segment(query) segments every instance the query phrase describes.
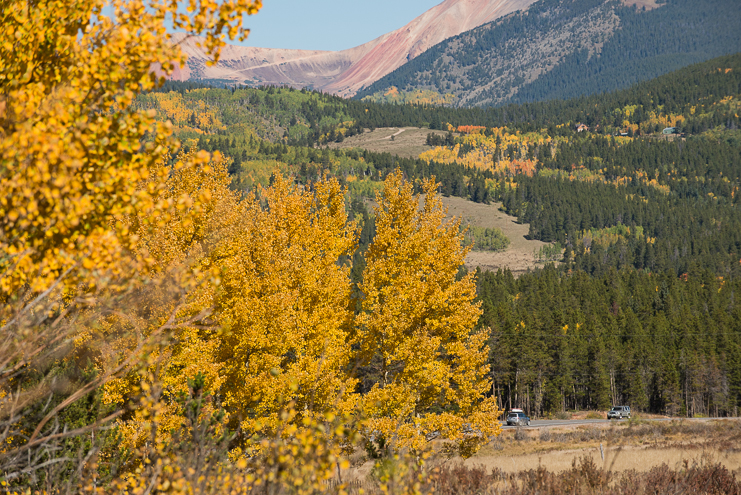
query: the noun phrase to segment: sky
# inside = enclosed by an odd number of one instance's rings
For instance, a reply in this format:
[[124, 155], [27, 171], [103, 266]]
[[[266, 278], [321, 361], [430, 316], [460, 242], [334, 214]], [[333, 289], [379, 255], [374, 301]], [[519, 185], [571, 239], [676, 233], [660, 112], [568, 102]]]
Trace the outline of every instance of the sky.
[[241, 45], [271, 48], [284, 48], [318, 50], [340, 50], [355, 47], [403, 26], [432, 7], [442, 2], [442, 0], [263, 0], [263, 7], [257, 14], [246, 18], [244, 25], [251, 29], [250, 37]]

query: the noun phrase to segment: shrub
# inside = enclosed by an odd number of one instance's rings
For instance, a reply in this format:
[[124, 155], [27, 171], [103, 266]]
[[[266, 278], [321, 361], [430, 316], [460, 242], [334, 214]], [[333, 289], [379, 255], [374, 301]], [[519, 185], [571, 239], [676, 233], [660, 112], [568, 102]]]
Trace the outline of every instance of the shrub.
[[539, 433], [539, 437], [540, 441], [545, 442], [549, 442], [551, 439], [551, 432], [549, 428], [542, 428]]
[[496, 228], [485, 228], [473, 226], [469, 226], [464, 238], [464, 245], [471, 245], [474, 250], [485, 251], [499, 251], [507, 249], [510, 244], [510, 239], [506, 237], [500, 229]]
[[528, 439], [528, 435], [527, 434], [523, 428], [518, 427], [515, 432], [514, 437], [515, 440], [520, 441], [526, 440]]

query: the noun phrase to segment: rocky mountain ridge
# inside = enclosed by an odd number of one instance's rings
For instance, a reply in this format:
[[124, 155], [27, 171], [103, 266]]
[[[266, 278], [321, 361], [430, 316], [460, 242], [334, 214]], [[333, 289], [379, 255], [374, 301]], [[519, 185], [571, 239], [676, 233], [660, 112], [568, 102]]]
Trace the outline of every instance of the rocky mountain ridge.
[[623, 0], [538, 0], [527, 9], [447, 39], [359, 92], [358, 97], [382, 94], [393, 86], [401, 91], [426, 90], [455, 96], [455, 106], [497, 106], [506, 104], [569, 98], [619, 89], [704, 60], [741, 51], [741, 3], [722, 0]]
[[223, 50], [219, 63], [212, 67], [207, 66], [208, 58], [198, 44], [198, 38], [179, 35], [174, 38], [188, 55], [189, 59], [186, 66], [178, 68], [171, 78], [177, 80], [219, 80], [223, 82], [251, 85], [276, 85], [283, 84], [320, 90], [348, 97], [423, 53], [431, 47], [446, 39], [495, 20], [519, 10], [525, 9], [535, 0], [446, 0], [401, 28], [357, 47], [335, 52], [255, 48], [229, 45]]

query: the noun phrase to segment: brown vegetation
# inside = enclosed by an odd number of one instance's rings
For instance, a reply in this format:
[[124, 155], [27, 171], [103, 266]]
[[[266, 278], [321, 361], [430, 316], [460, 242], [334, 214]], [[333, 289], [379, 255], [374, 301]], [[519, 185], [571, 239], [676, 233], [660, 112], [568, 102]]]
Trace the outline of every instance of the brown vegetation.
[[[653, 422], [627, 421], [604, 426], [557, 427], [508, 430], [469, 460], [434, 458], [427, 465], [428, 472], [421, 488], [421, 493], [448, 494], [470, 493], [479, 494], [623, 494], [710, 494], [741, 493], [741, 485], [736, 478], [741, 471], [741, 422], [734, 420], [719, 421], [679, 421]], [[362, 488], [368, 493], [375, 493], [377, 489], [372, 460], [343, 473], [343, 479], [351, 481], [349, 487], [356, 490]]]
[[501, 470], [493, 469], [490, 474], [482, 467], [455, 466], [443, 468], [427, 482], [428, 492], [443, 495], [460, 493], [516, 495], [525, 494], [551, 495], [572, 494], [590, 494], [597, 493], [607, 495], [627, 494], [636, 495], [650, 494], [654, 495], [685, 494], [741, 494], [741, 486], [734, 474], [721, 464], [685, 463], [682, 467], [672, 468], [663, 463], [647, 472], [629, 471], [617, 474], [599, 467], [590, 457], [586, 456], [572, 462], [570, 470], [554, 473], [542, 466], [512, 474], [508, 474]]

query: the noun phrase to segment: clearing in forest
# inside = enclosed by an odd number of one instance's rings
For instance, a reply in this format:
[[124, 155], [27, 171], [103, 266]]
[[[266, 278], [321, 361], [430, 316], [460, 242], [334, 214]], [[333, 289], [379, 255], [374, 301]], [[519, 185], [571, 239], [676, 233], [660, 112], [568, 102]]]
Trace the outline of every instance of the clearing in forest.
[[408, 158], [416, 158], [423, 152], [434, 149], [426, 144], [427, 135], [432, 132], [444, 136], [448, 133], [443, 131], [412, 127], [394, 127], [390, 128], [378, 128], [372, 131], [366, 129], [364, 133], [347, 138], [341, 143], [330, 143], [329, 147], [335, 149], [362, 148], [374, 152], [385, 152]]
[[461, 218], [464, 223], [485, 228], [499, 228], [511, 242], [508, 248], [499, 252], [470, 251], [466, 259], [466, 265], [469, 270], [475, 270], [478, 266], [483, 270], [495, 271], [499, 269], [509, 268], [515, 276], [542, 265], [535, 262], [533, 253], [548, 244], [540, 241], [527, 239], [529, 224], [518, 224], [515, 217], [509, 216], [499, 210], [500, 203], [492, 203], [488, 205], [474, 202], [457, 197], [443, 197], [443, 201], [448, 210], [448, 216]]

